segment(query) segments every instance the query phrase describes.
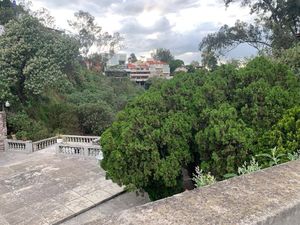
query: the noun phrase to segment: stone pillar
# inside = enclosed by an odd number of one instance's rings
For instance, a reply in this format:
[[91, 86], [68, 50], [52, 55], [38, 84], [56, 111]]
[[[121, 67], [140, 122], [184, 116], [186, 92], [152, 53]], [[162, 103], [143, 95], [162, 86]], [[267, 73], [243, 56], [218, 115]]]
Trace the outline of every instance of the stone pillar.
[[4, 142], [7, 137], [7, 133], [6, 120], [6, 116], [5, 112], [1, 111], [0, 114], [0, 152], [5, 150], [4, 145], [5, 147]]

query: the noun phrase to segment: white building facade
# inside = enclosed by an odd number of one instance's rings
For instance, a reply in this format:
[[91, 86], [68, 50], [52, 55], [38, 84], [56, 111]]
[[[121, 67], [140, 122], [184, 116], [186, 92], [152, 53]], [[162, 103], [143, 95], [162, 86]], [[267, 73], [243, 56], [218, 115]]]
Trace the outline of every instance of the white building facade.
[[139, 61], [135, 63], [129, 63], [127, 66], [127, 70], [130, 76], [130, 79], [142, 85], [144, 85], [147, 80], [151, 78], [158, 77], [168, 79], [172, 78], [170, 75], [170, 68], [168, 64], [163, 62], [151, 59], [147, 59], [147, 61], [143, 62]]

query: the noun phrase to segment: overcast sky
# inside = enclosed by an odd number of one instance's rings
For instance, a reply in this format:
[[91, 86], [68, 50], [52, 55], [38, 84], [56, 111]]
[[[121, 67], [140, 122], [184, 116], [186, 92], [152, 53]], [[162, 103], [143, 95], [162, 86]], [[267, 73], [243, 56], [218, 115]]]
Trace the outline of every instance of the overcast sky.
[[[250, 19], [248, 8], [242, 8], [238, 5], [232, 5], [226, 9], [222, 0], [50, 0], [32, 0], [33, 8], [38, 9], [42, 7], [47, 8], [55, 18], [58, 26], [64, 29], [70, 30], [67, 23], [67, 19], [72, 19], [75, 11], [82, 10], [90, 12], [96, 19], [99, 25], [102, 26], [104, 31], [113, 32], [119, 32], [124, 36], [126, 48], [122, 51], [129, 54], [133, 51], [138, 56], [149, 56], [150, 52], [157, 48], [167, 48], [178, 58], [184, 60], [187, 64], [193, 60], [200, 61], [200, 53], [198, 50], [198, 45], [202, 38], [207, 34], [216, 31], [224, 24], [233, 25], [237, 19], [245, 21]], [[255, 54], [254, 49], [245, 46], [235, 49], [228, 57], [238, 58]]]

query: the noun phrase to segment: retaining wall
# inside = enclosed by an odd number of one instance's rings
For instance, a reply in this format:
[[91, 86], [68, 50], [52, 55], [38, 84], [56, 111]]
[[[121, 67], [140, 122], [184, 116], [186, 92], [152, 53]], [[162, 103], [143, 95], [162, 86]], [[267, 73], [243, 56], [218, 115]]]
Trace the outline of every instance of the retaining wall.
[[140, 224], [155, 225], [190, 225], [194, 224], [209, 225], [290, 225], [300, 225], [300, 160], [298, 160], [263, 170], [250, 174], [219, 182], [213, 185], [189, 191], [161, 200], [127, 210], [118, 215], [92, 222], [86, 224], [125, 225], [136, 225]]

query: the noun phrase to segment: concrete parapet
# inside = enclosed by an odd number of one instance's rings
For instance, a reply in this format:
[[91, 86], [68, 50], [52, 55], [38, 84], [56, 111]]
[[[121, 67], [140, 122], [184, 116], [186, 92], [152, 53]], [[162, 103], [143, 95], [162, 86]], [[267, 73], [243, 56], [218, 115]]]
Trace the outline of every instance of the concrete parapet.
[[186, 225], [197, 224], [214, 225], [218, 224], [223, 225], [286, 225], [300, 225], [300, 160], [287, 163], [246, 175], [219, 182], [213, 185], [189, 191], [164, 199], [124, 211], [120, 214], [86, 224], [125, 225], [136, 225], [140, 224], [155, 225]]

